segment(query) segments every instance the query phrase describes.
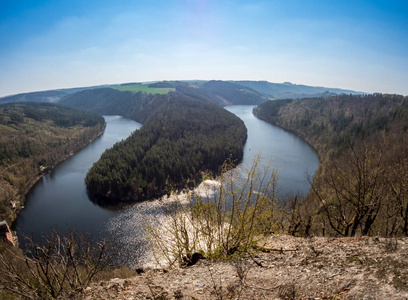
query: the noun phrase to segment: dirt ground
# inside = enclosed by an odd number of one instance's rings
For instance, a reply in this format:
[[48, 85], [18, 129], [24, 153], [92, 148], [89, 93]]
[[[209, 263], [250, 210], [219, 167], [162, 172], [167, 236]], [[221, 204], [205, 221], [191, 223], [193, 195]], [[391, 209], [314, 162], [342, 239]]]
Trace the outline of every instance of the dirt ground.
[[271, 238], [263, 250], [269, 252], [260, 252], [255, 256], [239, 262], [215, 263], [203, 259], [191, 267], [168, 270], [145, 270], [137, 276], [126, 279], [115, 279], [90, 286], [78, 296], [82, 299], [408, 299], [408, 238], [400, 239], [390, 239], [365, 237], [359, 238], [298, 238], [287, 236], [276, 236]]

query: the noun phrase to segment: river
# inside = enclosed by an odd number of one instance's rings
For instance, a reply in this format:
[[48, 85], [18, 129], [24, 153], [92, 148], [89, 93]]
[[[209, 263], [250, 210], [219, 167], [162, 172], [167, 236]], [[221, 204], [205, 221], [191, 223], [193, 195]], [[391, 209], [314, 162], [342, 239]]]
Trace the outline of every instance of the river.
[[308, 194], [310, 186], [305, 176], [308, 174], [313, 175], [319, 164], [319, 160], [315, 151], [311, 146], [295, 135], [278, 127], [269, 124], [255, 117], [252, 112], [254, 106], [240, 105], [225, 107], [229, 111], [233, 113], [243, 120], [248, 130], [248, 137], [244, 149], [244, 155], [242, 165], [246, 168], [251, 166], [255, 156], [260, 153], [262, 157], [261, 162], [261, 166], [267, 166], [270, 162], [272, 168], [278, 170], [279, 181], [279, 191], [281, 195], [292, 193]]
[[[115, 242], [118, 248], [122, 250], [122, 263], [129, 267], [135, 267], [147, 249], [144, 237], [143, 221], [140, 212], [153, 215], [160, 205], [156, 202], [148, 202], [116, 208], [103, 208], [90, 201], [87, 194], [84, 179], [89, 169], [105, 150], [111, 147], [117, 142], [127, 137], [135, 130], [141, 127], [140, 123], [117, 116], [104, 116], [107, 124], [104, 134], [99, 138], [77, 153], [60, 164], [49, 173], [42, 177], [28, 194], [25, 208], [21, 211], [13, 225], [18, 235], [21, 246], [25, 248], [23, 233], [31, 236], [39, 243], [42, 234], [48, 234], [54, 229], [63, 234], [69, 230], [91, 233], [95, 240], [106, 238]], [[281, 194], [292, 193], [307, 193], [309, 189], [305, 174], [314, 174], [318, 166], [319, 161], [315, 152], [307, 143], [290, 133], [256, 118], [252, 113], [253, 106], [232, 106], [225, 108], [243, 120], [248, 130], [248, 138], [245, 146], [243, 162], [239, 167], [243, 169], [252, 164], [253, 159], [258, 153], [262, 154], [261, 165], [266, 165], [272, 160], [272, 167], [279, 170], [279, 185]]]

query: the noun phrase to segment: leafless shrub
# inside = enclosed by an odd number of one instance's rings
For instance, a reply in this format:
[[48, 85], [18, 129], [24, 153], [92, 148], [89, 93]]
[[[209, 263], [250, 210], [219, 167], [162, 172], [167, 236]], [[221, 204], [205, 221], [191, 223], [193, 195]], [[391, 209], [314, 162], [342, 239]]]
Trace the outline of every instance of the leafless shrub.
[[239, 259], [231, 262], [235, 270], [241, 283], [245, 283], [245, 279], [251, 267], [251, 265], [247, 260], [243, 259]]
[[313, 180], [309, 178], [312, 190], [312, 194], [316, 197], [320, 205], [320, 212], [335, 233], [344, 236], [366, 235], [370, 233], [373, 225], [379, 215], [380, 209], [384, 203], [386, 198], [385, 192], [383, 153], [381, 149], [378, 149], [368, 144], [362, 143], [356, 146], [349, 142], [348, 146], [341, 158], [326, 164], [320, 175], [319, 180]]
[[281, 299], [295, 299], [296, 297], [296, 288], [295, 284], [291, 283], [286, 283], [288, 284], [282, 284], [279, 288], [278, 294]]
[[231, 162], [226, 162], [217, 184], [200, 192], [185, 191], [184, 198], [179, 197], [169, 209], [165, 217], [161, 220], [151, 220], [146, 223], [150, 236], [153, 253], [157, 261], [162, 265], [182, 264], [185, 259], [195, 253], [201, 253], [204, 257], [214, 259], [228, 259], [242, 257], [256, 245], [263, 238], [276, 230], [276, 224], [282, 211], [278, 206], [276, 197], [277, 191], [277, 172], [268, 166], [263, 172], [259, 171], [260, 154], [255, 160], [244, 181], [240, 178], [241, 174], [237, 170], [232, 168]]
[[110, 263], [107, 250], [107, 244], [104, 242], [94, 245], [91, 239], [82, 235], [72, 232], [65, 236], [60, 236], [56, 231], [40, 246], [36, 245], [31, 238], [28, 241], [28, 251], [27, 256], [13, 248], [7, 246], [0, 254], [0, 268], [2, 276], [0, 276], [0, 284], [4, 290], [13, 295], [19, 296], [30, 299], [50, 299], [63, 298], [80, 291], [89, 285], [93, 278], [100, 272], [109, 267]]

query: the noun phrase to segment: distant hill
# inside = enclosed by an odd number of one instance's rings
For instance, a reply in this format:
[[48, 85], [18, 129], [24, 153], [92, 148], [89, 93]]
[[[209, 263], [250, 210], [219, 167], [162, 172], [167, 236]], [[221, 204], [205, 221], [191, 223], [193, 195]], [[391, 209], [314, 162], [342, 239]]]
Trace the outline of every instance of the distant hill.
[[293, 84], [289, 82], [281, 83], [273, 83], [265, 81], [232, 81], [233, 83], [241, 85], [252, 89], [262, 94], [267, 95], [275, 99], [295, 99], [299, 98], [320, 97], [325, 97], [337, 95], [342, 94], [349, 94], [356, 95], [365, 93], [354, 91], [335, 88], [319, 87], [310, 86]]
[[171, 89], [175, 89], [182, 93], [208, 101], [215, 103], [220, 106], [236, 104], [251, 104], [256, 105], [265, 101], [269, 98], [280, 99], [288, 98], [292, 99], [314, 97], [325, 97], [343, 94], [364, 94], [361, 92], [332, 88], [310, 86], [293, 84], [288, 82], [282, 83], [273, 83], [265, 81], [214, 81], [187, 80], [183, 81], [164, 81], [146, 84], [136, 82], [110, 85], [95, 86], [53, 90], [18, 94], [0, 98], [0, 104], [14, 102], [45, 102], [58, 103], [65, 97], [72, 94], [86, 90], [102, 88], [114, 88], [120, 90], [128, 90], [132, 92], [136, 92], [159, 93], [157, 92], [165, 93]]
[[25, 93], [14, 95], [8, 96], [1, 98], [0, 99], [0, 104], [18, 102], [48, 102], [50, 103], [57, 102], [60, 98], [68, 94], [66, 92], [59, 90], [53, 90], [51, 91], [43, 91], [39, 92]]
[[257, 105], [268, 100], [268, 98], [255, 90], [235, 83], [224, 81], [209, 81], [195, 87], [190, 87], [182, 85], [176, 86], [176, 90], [186, 95], [206, 101], [212, 102], [220, 106], [237, 105]]
[[0, 104], [16, 102], [39, 102], [56, 103], [60, 101], [64, 96], [85, 90], [90, 89], [101, 87], [102, 86], [92, 86], [90, 87], [84, 87], [74, 88], [62, 89], [42, 91], [34, 92], [24, 93], [2, 97], [0, 99]]
[[144, 123], [147, 119], [146, 111], [154, 110], [157, 101], [167, 95], [160, 93], [151, 93], [156, 89], [176, 88], [175, 92], [171, 91], [168, 93], [178, 95], [184, 95], [202, 102], [212, 103], [222, 107], [229, 105], [257, 105], [268, 100], [268, 98], [256, 91], [240, 85], [223, 81], [210, 81], [205, 83], [169, 82], [161, 82], [148, 86], [152, 91], [146, 92], [133, 90], [132, 85], [129, 86], [130, 90], [122, 91], [116, 88], [99, 88], [79, 91], [79, 92], [67, 95], [60, 99], [58, 103], [81, 109], [89, 110], [103, 114], [115, 114], [124, 116], [138, 121]]
[[166, 100], [167, 94], [151, 94], [140, 92], [121, 91], [111, 88], [100, 88], [98, 89], [86, 90], [64, 97], [60, 102], [60, 104], [91, 111], [107, 115], [120, 115], [134, 120], [144, 124], [150, 116], [154, 114], [159, 104]]

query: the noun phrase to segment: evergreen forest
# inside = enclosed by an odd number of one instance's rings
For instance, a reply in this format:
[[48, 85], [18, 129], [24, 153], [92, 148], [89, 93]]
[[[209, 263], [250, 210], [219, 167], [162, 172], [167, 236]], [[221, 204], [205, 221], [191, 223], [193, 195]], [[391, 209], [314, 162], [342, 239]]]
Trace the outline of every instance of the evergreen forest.
[[178, 189], [199, 183], [204, 175], [209, 171], [213, 175], [220, 173], [220, 168], [224, 161], [229, 158], [237, 162], [241, 161], [243, 154], [243, 148], [247, 134], [245, 125], [239, 118], [214, 104], [202, 102], [183, 95], [170, 93], [164, 96], [153, 97], [151, 101], [155, 102], [154, 109], [147, 104], [144, 108], [139, 108], [142, 114], [147, 120], [141, 129], [136, 131], [127, 139], [117, 144], [102, 155], [100, 160], [91, 168], [86, 178], [86, 182], [89, 193], [94, 200], [103, 204], [115, 204], [119, 202], [138, 201], [162, 196], [174, 189]]
[[129, 90], [125, 91], [109, 88], [90, 89], [69, 95], [61, 100], [63, 104], [104, 114], [121, 115], [144, 124], [143, 127], [126, 140], [119, 143], [103, 154], [100, 160], [91, 169], [86, 178], [86, 182], [89, 194], [93, 200], [101, 204], [115, 204], [119, 202], [139, 201], [162, 196], [174, 189], [181, 189], [187, 185], [193, 186], [201, 181], [204, 173], [209, 172], [214, 176], [220, 173], [220, 169], [225, 160], [230, 158], [237, 163], [242, 160], [244, 144], [246, 140], [246, 128], [240, 119], [220, 107], [229, 104], [258, 104], [268, 99], [257, 92], [241, 86], [226, 82], [211, 81], [196, 83], [166, 82], [151, 84], [151, 88], [172, 88], [177, 89], [166, 94], [149, 93], [131, 90], [133, 85], [129, 84]]

